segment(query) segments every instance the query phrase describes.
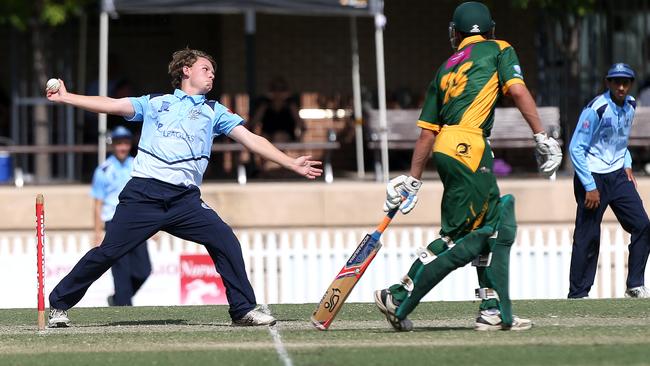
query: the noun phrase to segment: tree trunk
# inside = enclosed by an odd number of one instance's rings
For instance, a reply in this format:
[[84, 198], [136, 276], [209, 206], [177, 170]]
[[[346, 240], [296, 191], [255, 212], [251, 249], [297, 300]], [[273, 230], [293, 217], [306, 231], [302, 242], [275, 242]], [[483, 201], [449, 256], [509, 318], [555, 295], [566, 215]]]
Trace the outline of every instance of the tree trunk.
[[[33, 51], [33, 73], [37, 87], [38, 94], [42, 97], [47, 79], [45, 53], [44, 31], [43, 26], [36, 18], [30, 23], [32, 49]], [[47, 116], [47, 105], [43, 104], [36, 104], [33, 109], [34, 131], [34, 142], [36, 146], [48, 145], [49, 141], [50, 129]], [[37, 182], [42, 183], [50, 179], [51, 175], [50, 155], [46, 153], [40, 153], [35, 155], [35, 177]]]
[[[565, 46], [566, 52], [565, 56], [567, 61], [566, 79], [568, 83], [568, 88], [566, 98], [566, 115], [567, 119], [565, 123], [566, 138], [567, 148], [573, 133], [583, 106], [583, 99], [581, 79], [581, 68], [579, 60], [580, 34], [582, 30], [582, 17], [576, 16], [574, 18], [566, 22], [567, 28], [563, 28], [566, 30]], [[570, 159], [566, 159], [565, 170], [570, 172], [574, 169]]]

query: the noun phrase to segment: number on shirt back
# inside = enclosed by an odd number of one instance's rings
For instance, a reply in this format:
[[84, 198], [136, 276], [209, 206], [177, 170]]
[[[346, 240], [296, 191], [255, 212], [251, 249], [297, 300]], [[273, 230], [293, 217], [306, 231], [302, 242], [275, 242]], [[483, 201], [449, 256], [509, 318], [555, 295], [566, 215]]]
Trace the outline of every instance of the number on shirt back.
[[445, 95], [443, 103], [446, 104], [450, 99], [458, 96], [464, 92], [468, 80], [467, 71], [472, 67], [473, 63], [472, 61], [462, 64], [456, 72], [451, 72], [443, 76], [440, 87], [441, 87], [441, 90], [445, 91]]

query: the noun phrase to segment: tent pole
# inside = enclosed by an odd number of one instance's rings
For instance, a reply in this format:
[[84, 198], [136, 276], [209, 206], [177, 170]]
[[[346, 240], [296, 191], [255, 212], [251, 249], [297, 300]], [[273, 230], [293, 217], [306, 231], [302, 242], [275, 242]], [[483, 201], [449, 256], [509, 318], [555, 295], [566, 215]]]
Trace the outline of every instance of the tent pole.
[[360, 77], [359, 54], [356, 17], [350, 17], [350, 30], [352, 57], [353, 110], [354, 110], [355, 133], [356, 147], [357, 177], [361, 179], [365, 177], [364, 157], [363, 144], [363, 130], [362, 109], [361, 92]]
[[256, 91], [256, 54], [255, 50], [256, 24], [256, 12], [252, 9], [245, 10], [245, 43], [246, 85], [249, 98], [249, 103], [248, 120], [252, 119], [254, 113], [255, 103], [254, 103]]
[[383, 4], [381, 4], [375, 13], [375, 32], [376, 54], [378, 99], [379, 109], [379, 118], [381, 141], [382, 178], [382, 181], [386, 182], [389, 180], [388, 141], [386, 103], [386, 94], [385, 75], [384, 58], [383, 29], [386, 23], [386, 19], [383, 13]]
[[[107, 96], [108, 58], [108, 41], [109, 23], [108, 12], [102, 11], [100, 15], [99, 53], [99, 73], [98, 77], [99, 81], [99, 96]], [[103, 113], [98, 115], [98, 164], [102, 164], [106, 158], [106, 141], [107, 115]]]

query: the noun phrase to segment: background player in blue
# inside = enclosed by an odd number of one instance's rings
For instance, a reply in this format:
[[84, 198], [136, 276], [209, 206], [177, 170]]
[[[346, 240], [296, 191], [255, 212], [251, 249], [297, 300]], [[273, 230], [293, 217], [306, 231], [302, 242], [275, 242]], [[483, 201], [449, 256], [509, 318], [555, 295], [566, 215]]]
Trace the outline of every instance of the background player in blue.
[[246, 272], [240, 245], [231, 228], [208, 206], [201, 200], [199, 187], [209, 159], [213, 137], [224, 133], [255, 153], [309, 179], [314, 179], [322, 174], [321, 163], [306, 156], [291, 158], [273, 146], [268, 140], [251, 132], [243, 126], [243, 119], [215, 101], [206, 100], [205, 95], [212, 89], [215, 63], [211, 56], [199, 50], [183, 49], [174, 53], [168, 69], [175, 90], [170, 94], [115, 99], [106, 97], [77, 95], [67, 92], [63, 81], [58, 91], [46, 91], [47, 98], [54, 102], [72, 105], [89, 111], [122, 116], [128, 120], [142, 122], [142, 133], [134, 163], [132, 178], [121, 193], [115, 214], [101, 245], [90, 250], [50, 293], [49, 327], [69, 326], [68, 310], [79, 302], [91, 284], [103, 274], [117, 260], [155, 233], [161, 230], [181, 238], [204, 244], [223, 279], [230, 307], [229, 312], [234, 325], [273, 325], [277, 320], [258, 309], [254, 293]]
[[[134, 160], [129, 154], [132, 146], [132, 133], [123, 126], [118, 126], [111, 133], [111, 142], [113, 153], [105, 162], [96, 168], [93, 177], [91, 189], [91, 194], [95, 201], [94, 216], [95, 244], [99, 245], [102, 241], [104, 229], [112, 224], [112, 219], [119, 201], [118, 197], [120, 193], [130, 179]], [[108, 297], [108, 304], [112, 306], [132, 306], [132, 298], [151, 273], [151, 265], [145, 240], [131, 251], [115, 262], [111, 268], [114, 282], [115, 294]]]
[[608, 90], [591, 101], [580, 115], [569, 149], [572, 162], [575, 167], [574, 190], [577, 206], [570, 274], [570, 283], [569, 298], [587, 298], [595, 277], [599, 252], [601, 220], [606, 209], [609, 205], [624, 229], [632, 235], [629, 247], [628, 271], [626, 297], [650, 297], [650, 293], [644, 285], [644, 274], [650, 248], [650, 222], [640, 197], [636, 189], [636, 183], [632, 170], [632, 159], [627, 146], [636, 106], [635, 99], [628, 94], [635, 77], [635, 73], [628, 64], [616, 63], [610, 69], [606, 77]]

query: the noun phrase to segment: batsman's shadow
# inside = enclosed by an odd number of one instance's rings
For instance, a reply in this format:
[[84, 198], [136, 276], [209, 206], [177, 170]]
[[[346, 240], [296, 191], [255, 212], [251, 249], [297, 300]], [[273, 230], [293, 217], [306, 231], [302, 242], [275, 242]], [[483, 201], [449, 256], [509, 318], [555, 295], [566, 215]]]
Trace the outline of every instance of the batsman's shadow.
[[413, 332], [427, 332], [446, 331], [474, 331], [473, 328], [467, 327], [434, 327], [428, 326], [430, 327], [418, 327], [413, 329]]
[[[455, 331], [472, 331], [472, 328], [464, 327], [415, 327], [412, 331], [403, 333], [411, 333], [432, 332]], [[378, 329], [375, 328], [366, 330], [371, 333], [381, 334], [388, 333], [396, 333], [396, 331], [390, 328], [384, 329]], [[342, 329], [338, 331], [353, 331], [355, 330], [349, 329]]]

